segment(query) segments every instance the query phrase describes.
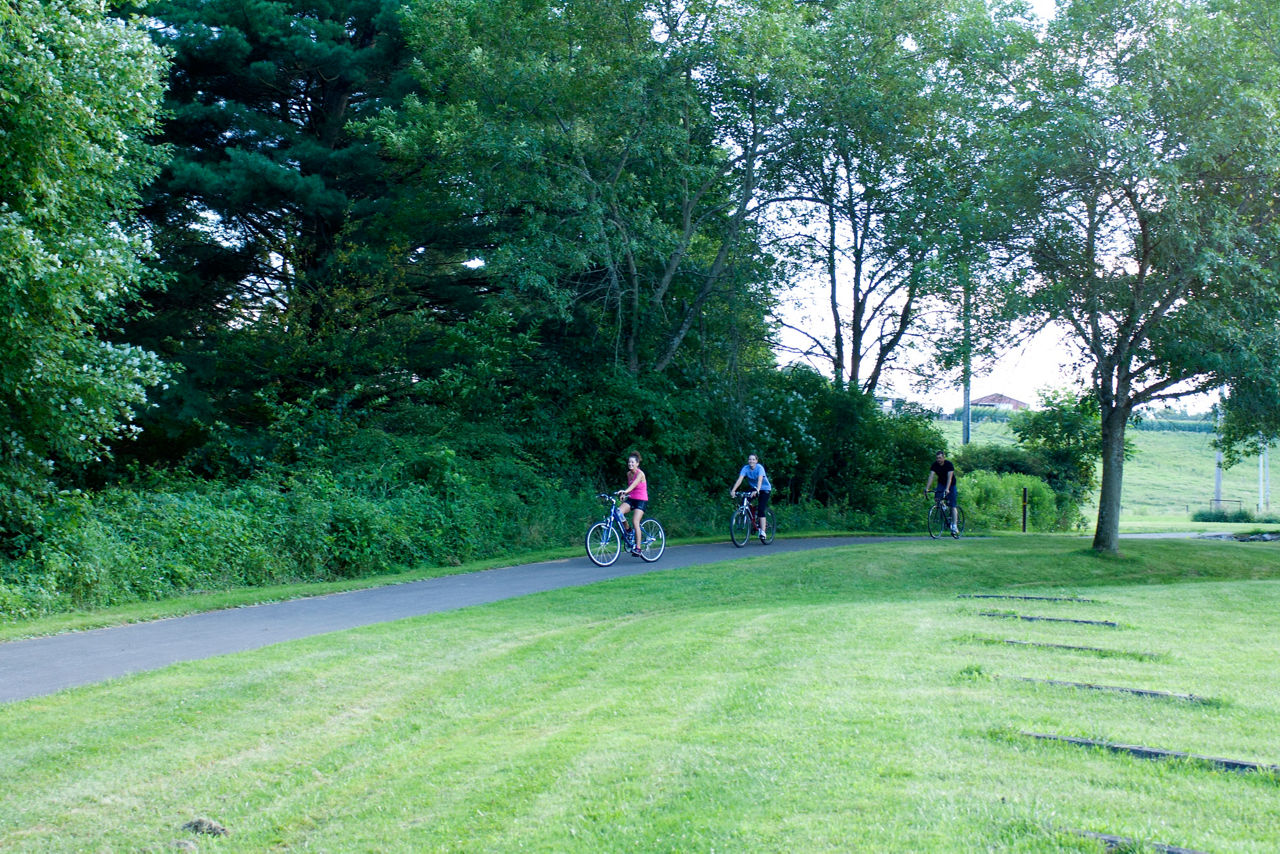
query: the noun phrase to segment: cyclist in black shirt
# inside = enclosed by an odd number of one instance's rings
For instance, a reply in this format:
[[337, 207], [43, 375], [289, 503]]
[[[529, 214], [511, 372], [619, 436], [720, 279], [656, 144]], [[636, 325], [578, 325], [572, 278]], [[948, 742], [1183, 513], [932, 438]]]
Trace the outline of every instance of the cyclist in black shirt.
[[952, 532], [956, 532], [956, 509], [958, 496], [956, 480], [957, 476], [953, 463], [947, 459], [944, 451], [939, 451], [936, 455], [935, 461], [930, 468], [925, 493], [928, 494], [936, 482], [937, 487], [934, 493], [935, 500], [941, 502], [945, 498], [949, 512], [949, 526]]

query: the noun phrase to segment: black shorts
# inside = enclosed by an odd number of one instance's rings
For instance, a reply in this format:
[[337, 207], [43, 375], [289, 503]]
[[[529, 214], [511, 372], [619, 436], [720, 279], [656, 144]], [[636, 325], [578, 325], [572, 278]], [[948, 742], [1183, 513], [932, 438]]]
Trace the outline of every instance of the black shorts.
[[639, 510], [644, 510], [647, 505], [647, 499], [633, 499], [625, 497], [621, 500], [630, 506], [630, 511]]
[[765, 513], [768, 509], [770, 504], [771, 492], [766, 490], [758, 492], [756, 497], [757, 507], [757, 513], [761, 515]]

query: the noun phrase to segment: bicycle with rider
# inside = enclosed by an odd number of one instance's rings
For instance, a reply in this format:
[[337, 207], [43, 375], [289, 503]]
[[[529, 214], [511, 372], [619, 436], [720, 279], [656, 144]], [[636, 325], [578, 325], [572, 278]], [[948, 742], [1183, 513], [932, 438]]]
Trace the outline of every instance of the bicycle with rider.
[[739, 486], [746, 480], [749, 488], [753, 490], [757, 503], [757, 515], [759, 522], [759, 538], [764, 543], [767, 538], [767, 511], [769, 506], [771, 493], [771, 485], [764, 466], [760, 464], [756, 453], [749, 453], [747, 463], [742, 468], [736, 481], [729, 491], [731, 496], [737, 492]]
[[953, 463], [946, 458], [945, 452], [940, 450], [936, 455], [935, 460], [930, 468], [925, 489], [926, 495], [933, 491], [936, 502], [941, 503], [945, 501], [949, 515], [949, 528], [953, 534], [957, 532], [956, 509], [958, 501], [957, 474]]

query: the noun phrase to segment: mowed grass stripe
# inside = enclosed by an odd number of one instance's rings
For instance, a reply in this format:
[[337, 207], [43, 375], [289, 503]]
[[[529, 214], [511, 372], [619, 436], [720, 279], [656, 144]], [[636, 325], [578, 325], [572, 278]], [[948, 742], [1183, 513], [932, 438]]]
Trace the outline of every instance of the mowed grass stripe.
[[[1274, 786], [1244, 776], [1197, 774], [1181, 766], [1052, 751], [1016, 738], [1021, 730], [1064, 732], [1274, 762], [1276, 613], [1280, 602], [1280, 556], [1265, 545], [1139, 543], [1118, 560], [1097, 559], [1066, 539], [962, 541], [940, 557], [934, 543], [891, 544], [666, 572], [299, 641], [0, 707], [0, 848], [22, 851], [136, 850], [182, 838], [181, 823], [205, 814], [229, 828], [230, 836], [198, 841], [209, 851], [323, 851], [1096, 850], [1098, 844], [1062, 833], [1063, 826], [1212, 850], [1265, 851], [1280, 843]], [[1105, 595], [1110, 605], [1143, 613], [1125, 642], [1177, 638], [1159, 662], [1107, 659], [953, 641], [968, 617], [955, 614], [955, 594], [978, 589]], [[1174, 684], [1225, 700], [1221, 708], [1160, 706], [1033, 685], [1011, 691], [987, 674], [1012, 671], [1022, 674], [1116, 684]], [[1222, 581], [1172, 584], [1211, 564]], [[1107, 584], [1116, 574], [1141, 584]]]

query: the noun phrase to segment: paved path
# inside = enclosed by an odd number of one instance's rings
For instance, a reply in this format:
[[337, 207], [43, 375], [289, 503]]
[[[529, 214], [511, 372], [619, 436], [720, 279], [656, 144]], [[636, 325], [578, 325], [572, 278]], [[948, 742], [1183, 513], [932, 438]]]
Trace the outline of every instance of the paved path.
[[752, 543], [740, 550], [727, 543], [670, 547], [658, 562], [649, 564], [625, 555], [611, 567], [597, 567], [584, 557], [474, 572], [331, 595], [205, 613], [182, 617], [0, 644], [0, 703], [49, 694], [63, 689], [182, 662], [253, 649], [308, 636], [481, 604], [560, 588], [590, 584], [607, 579], [747, 557], [894, 540], [886, 537], [826, 537], [807, 539], [782, 539], [765, 548]]

